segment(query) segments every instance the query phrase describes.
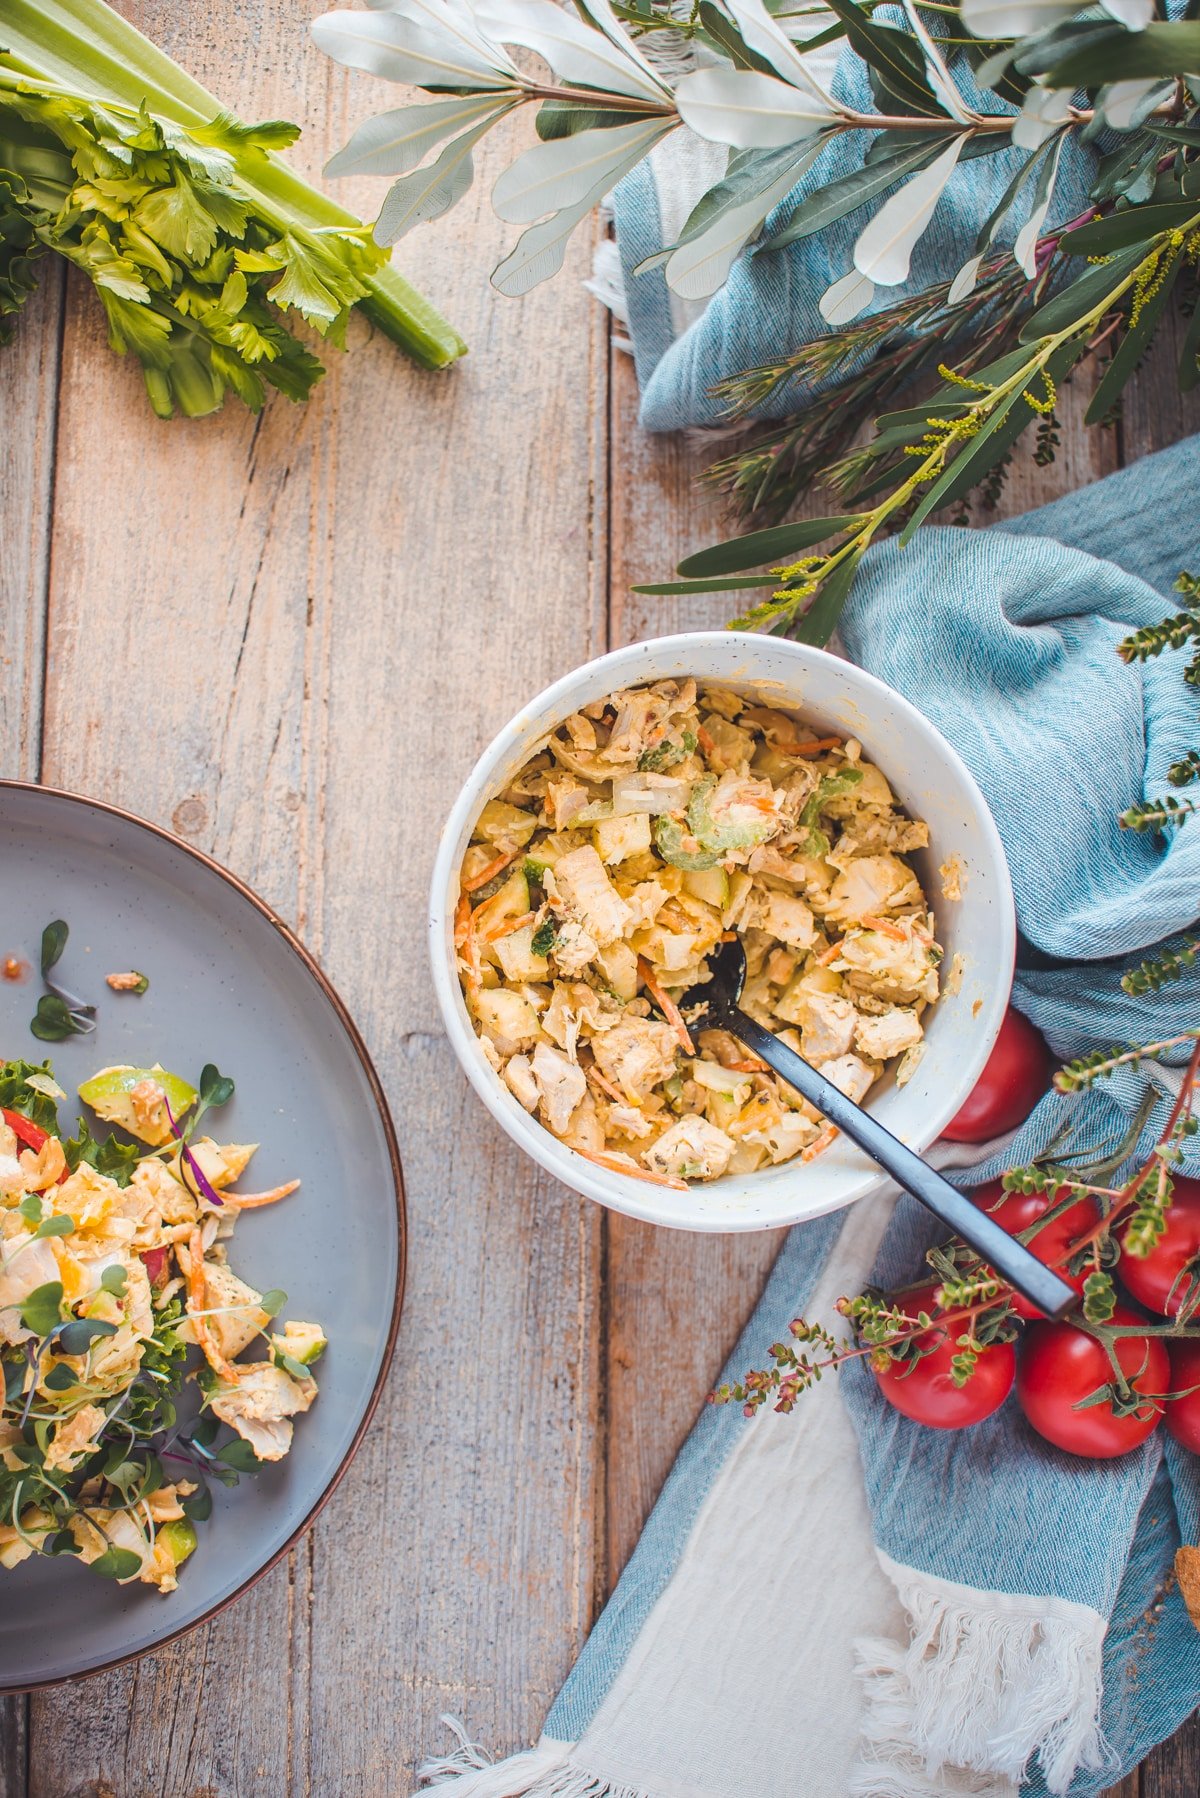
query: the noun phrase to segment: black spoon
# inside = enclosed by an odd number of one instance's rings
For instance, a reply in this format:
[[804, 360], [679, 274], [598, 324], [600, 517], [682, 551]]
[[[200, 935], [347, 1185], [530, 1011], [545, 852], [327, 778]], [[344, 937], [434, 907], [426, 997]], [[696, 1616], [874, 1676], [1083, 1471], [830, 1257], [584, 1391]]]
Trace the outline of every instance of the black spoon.
[[808, 1100], [847, 1137], [867, 1152], [887, 1173], [975, 1249], [996, 1272], [1048, 1317], [1060, 1317], [1078, 1303], [1078, 1296], [1070, 1286], [907, 1146], [802, 1058], [738, 1006], [746, 973], [745, 952], [739, 939], [722, 945], [709, 959], [711, 982], [691, 988], [682, 1002], [690, 1023], [727, 1029]]

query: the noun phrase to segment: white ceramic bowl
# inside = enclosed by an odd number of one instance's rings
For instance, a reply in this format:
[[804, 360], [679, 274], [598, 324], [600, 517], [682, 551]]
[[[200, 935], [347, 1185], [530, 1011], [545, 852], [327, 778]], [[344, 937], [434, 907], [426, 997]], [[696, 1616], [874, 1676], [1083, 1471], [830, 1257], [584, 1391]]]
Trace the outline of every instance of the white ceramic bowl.
[[[903, 1089], [887, 1075], [869, 1095], [869, 1108], [896, 1136], [923, 1152], [959, 1110], [983, 1068], [1004, 1014], [1011, 982], [1015, 943], [1014, 909], [1005, 853], [985, 802], [970, 772], [938, 731], [906, 700], [874, 677], [823, 651], [747, 632], [689, 633], [640, 643], [593, 660], [536, 696], [493, 741], [471, 773], [444, 829], [433, 875], [429, 928], [434, 982], [450, 1040], [473, 1086], [505, 1131], [544, 1168], [570, 1187], [618, 1211], [670, 1227], [722, 1232], [780, 1227], [839, 1208], [877, 1188], [887, 1176], [842, 1138], [810, 1164], [794, 1160], [772, 1168], [693, 1185], [686, 1194], [606, 1170], [573, 1152], [526, 1112], [484, 1058], [467, 1011], [455, 966], [452, 936], [461, 861], [481, 806], [509, 783], [549, 731], [577, 709], [624, 687], [664, 678], [692, 677], [753, 695], [759, 703], [794, 710], [815, 728], [856, 736], [887, 778], [902, 805], [930, 825], [931, 848], [914, 859], [936, 913], [946, 975], [960, 956], [961, 983], [926, 1014], [926, 1054]], [[939, 866], [954, 857], [961, 870], [962, 899], [944, 900]]]

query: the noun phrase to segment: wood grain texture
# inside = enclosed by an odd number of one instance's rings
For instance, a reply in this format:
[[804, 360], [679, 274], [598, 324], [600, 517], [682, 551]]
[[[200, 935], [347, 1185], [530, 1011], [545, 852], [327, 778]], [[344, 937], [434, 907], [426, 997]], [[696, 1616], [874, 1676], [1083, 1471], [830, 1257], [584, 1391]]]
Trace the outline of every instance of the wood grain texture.
[[[365, 1030], [401, 1130], [412, 1228], [408, 1298], [395, 1366], [374, 1426], [338, 1495], [290, 1559], [216, 1622], [131, 1669], [0, 1708], [0, 1798], [399, 1798], [449, 1710], [500, 1753], [533, 1739], [779, 1246], [777, 1236], [707, 1238], [660, 1231], [597, 1210], [545, 1179], [488, 1121], [457, 1071], [434, 1008], [422, 941], [425, 892], [438, 826], [475, 755], [533, 690], [608, 645], [728, 619], [726, 599], [640, 599], [629, 584], [668, 575], [678, 557], [726, 532], [722, 500], [694, 485], [704, 457], [692, 443], [639, 434], [631, 364], [609, 354], [603, 318], [579, 289], [588, 245], [577, 245], [557, 282], [517, 305], [489, 292], [485, 271], [514, 235], [498, 226], [485, 197], [499, 152], [483, 149], [478, 186], [451, 223], [406, 239], [400, 264], [465, 333], [474, 353], [448, 377], [420, 374], [355, 318], [350, 346], [308, 406], [163, 425], [148, 412], [136, 369], [113, 363], [91, 291], [53, 278], [0, 359], [6, 531], [0, 533], [0, 587], [7, 622], [0, 668], [2, 766], [115, 800], [169, 825], [244, 875], [307, 937]], [[121, 0], [122, 10], [246, 116], [293, 116], [306, 125], [297, 160], [308, 171], [391, 91], [311, 53], [295, 0], [221, 0], [207, 8]], [[1083, 434], [1084, 383], [1064, 396], [1064, 442], [1054, 469], [1015, 469], [1001, 509], [1009, 514], [1068, 490], [1200, 423], [1151, 361], [1119, 432]], [[1119, 1798], [1196, 1798], [1200, 1731], [1193, 1725], [1121, 1787]], [[93, 677], [97, 666], [123, 670], [119, 714]], [[369, 215], [381, 187], [356, 181], [337, 192]]]
[[[235, 1793], [401, 1793], [449, 1708], [500, 1748], [528, 1741], [584, 1638], [593, 1607], [597, 1474], [599, 1212], [540, 1178], [470, 1100], [436, 1020], [422, 938], [426, 888], [439, 824], [474, 755], [529, 693], [597, 648], [605, 529], [605, 329], [578, 283], [589, 248], [581, 244], [559, 287], [518, 310], [489, 292], [485, 273], [507, 236], [490, 216], [488, 167], [458, 229], [429, 235], [411, 259], [417, 282], [447, 301], [482, 362], [440, 377], [419, 372], [360, 322], [309, 406], [161, 425], [149, 414], [135, 370], [112, 363], [90, 291], [70, 289], [58, 445], [44, 778], [120, 801], [177, 829], [253, 882], [318, 952], [364, 1030], [392, 1102], [406, 1159], [412, 1247], [404, 1331], [376, 1425], [347, 1480], [307, 1541], [231, 1612], [133, 1669], [32, 1700], [29, 1798], [112, 1792], [114, 1798], [222, 1798]], [[247, 116], [299, 116], [324, 152], [379, 95], [303, 48], [303, 23], [289, 4], [193, 11], [160, 3], [126, 10]], [[539, 451], [513, 456], [514, 420], [549, 417], [569, 362], [577, 399]], [[124, 670], [119, 714], [89, 677], [98, 665]], [[248, 30], [256, 55], [230, 58]]]

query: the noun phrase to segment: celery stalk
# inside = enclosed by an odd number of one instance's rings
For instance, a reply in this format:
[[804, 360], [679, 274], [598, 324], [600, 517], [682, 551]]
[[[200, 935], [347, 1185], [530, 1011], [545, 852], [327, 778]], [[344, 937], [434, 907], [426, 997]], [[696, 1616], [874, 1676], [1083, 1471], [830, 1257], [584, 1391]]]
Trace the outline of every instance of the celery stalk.
[[[145, 103], [151, 113], [185, 129], [209, 123], [224, 110], [218, 100], [102, 0], [4, 0], [0, 32], [0, 54], [11, 69], [107, 102], [137, 108]], [[467, 345], [432, 305], [389, 265], [367, 278], [368, 297], [360, 303], [365, 313], [394, 341], [427, 368], [444, 368], [466, 352]], [[268, 152], [257, 159], [252, 173], [239, 169], [238, 183], [249, 199], [277, 218], [281, 228], [302, 231], [333, 227], [358, 227], [361, 222]]]

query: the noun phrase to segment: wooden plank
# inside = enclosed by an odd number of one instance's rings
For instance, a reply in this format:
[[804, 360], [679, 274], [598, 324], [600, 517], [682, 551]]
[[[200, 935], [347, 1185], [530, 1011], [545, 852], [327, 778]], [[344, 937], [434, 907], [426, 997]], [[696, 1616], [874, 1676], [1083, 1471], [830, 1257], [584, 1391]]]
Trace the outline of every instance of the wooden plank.
[[[518, 308], [489, 292], [485, 270], [511, 236], [490, 215], [487, 166], [459, 222], [415, 242], [405, 269], [453, 310], [476, 359], [447, 377], [420, 373], [355, 321], [352, 347], [308, 406], [162, 426], [147, 412], [135, 372], [112, 364], [90, 295], [73, 288], [67, 328], [51, 600], [46, 775], [167, 821], [253, 881], [322, 955], [374, 1050], [405, 1140], [412, 1235], [409, 1296], [397, 1365], [364, 1453], [309, 1540], [213, 1626], [126, 1671], [34, 1700], [30, 1798], [58, 1798], [85, 1773], [123, 1798], [241, 1791], [374, 1793], [402, 1789], [448, 1708], [501, 1749], [533, 1735], [591, 1620], [597, 1466], [599, 1212], [546, 1183], [486, 1121], [453, 1064], [434, 1011], [423, 946], [424, 888], [441, 818], [475, 753], [535, 688], [595, 651], [605, 515], [603, 327], [579, 287], [585, 243], [554, 290]], [[304, 22], [285, 0], [187, 10], [151, 0], [125, 10], [245, 115], [301, 117], [314, 165], [367, 110], [393, 103], [392, 89], [343, 75], [305, 45]], [[90, 678], [98, 665], [123, 669], [119, 718]], [[153, 465], [153, 489], [126, 475]], [[556, 406], [569, 367], [573, 403]]]
[[48, 569], [49, 521], [52, 506], [57, 383], [63, 298], [62, 270], [57, 258], [48, 256], [42, 261], [40, 288], [17, 317], [3, 322], [12, 329], [12, 342], [0, 348], [0, 413], [6, 424], [0, 439], [0, 491], [8, 500], [4, 529], [0, 533], [0, 608], [6, 623], [0, 650], [0, 764], [8, 777], [38, 778], [41, 735], [41, 690]]
[[[1140, 1768], [1140, 1798], [1195, 1798], [1200, 1789], [1200, 1713], [1196, 1713], [1171, 1739], [1152, 1751]], [[1135, 1798], [1133, 1793], [1122, 1793], [1120, 1798]]]
[[1200, 389], [1185, 395], [1178, 388], [1177, 369], [1187, 322], [1177, 304], [1160, 326], [1150, 350], [1123, 397], [1119, 430], [1123, 462], [1129, 463], [1200, 430]]

